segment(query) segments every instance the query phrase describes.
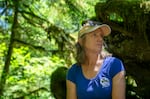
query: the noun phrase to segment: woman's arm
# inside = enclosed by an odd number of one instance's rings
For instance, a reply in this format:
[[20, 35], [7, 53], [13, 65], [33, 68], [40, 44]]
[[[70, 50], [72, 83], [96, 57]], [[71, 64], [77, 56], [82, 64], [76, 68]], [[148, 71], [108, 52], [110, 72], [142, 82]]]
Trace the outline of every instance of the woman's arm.
[[112, 99], [125, 99], [125, 91], [126, 87], [124, 86], [126, 86], [125, 81], [125, 71], [122, 71], [120, 72], [116, 75], [113, 77], [112, 88]]
[[76, 90], [76, 85], [72, 82], [68, 80], [66, 81], [67, 91], [67, 99], [77, 99]]

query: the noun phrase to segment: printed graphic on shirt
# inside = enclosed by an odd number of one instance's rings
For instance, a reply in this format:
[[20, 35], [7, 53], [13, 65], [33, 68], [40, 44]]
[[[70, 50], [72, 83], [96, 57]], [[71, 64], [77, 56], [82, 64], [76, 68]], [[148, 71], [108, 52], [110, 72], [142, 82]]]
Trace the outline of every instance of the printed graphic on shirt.
[[104, 89], [104, 87], [109, 87], [110, 86], [110, 82], [108, 78], [104, 77], [103, 76], [100, 80], [100, 83]]

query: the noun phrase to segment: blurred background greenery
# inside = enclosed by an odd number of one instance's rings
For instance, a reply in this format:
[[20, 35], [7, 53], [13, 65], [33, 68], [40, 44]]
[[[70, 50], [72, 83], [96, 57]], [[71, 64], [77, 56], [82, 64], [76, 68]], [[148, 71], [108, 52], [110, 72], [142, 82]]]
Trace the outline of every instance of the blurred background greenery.
[[[0, 0], [0, 78], [0, 99], [55, 99], [54, 95], [51, 91], [50, 87], [51, 83], [51, 76], [54, 71], [58, 68], [64, 67], [68, 68], [75, 62], [74, 57], [75, 54], [74, 47], [77, 38], [77, 33], [80, 28], [82, 21], [89, 18], [97, 20], [102, 21], [109, 24], [109, 20], [113, 23], [119, 22], [118, 23], [121, 27], [125, 17], [121, 17], [118, 6], [118, 13], [110, 13], [107, 10], [102, 13], [101, 9], [106, 9], [110, 7], [110, 9], [117, 11], [117, 7], [116, 9], [115, 6], [128, 4], [129, 8], [133, 8], [136, 7], [131, 4], [141, 5], [145, 5], [144, 11], [143, 8], [138, 6], [140, 9], [135, 9], [138, 18], [140, 11], [141, 10], [149, 16], [144, 19], [148, 19], [150, 15], [149, 12], [149, 7], [145, 6], [150, 4], [147, 0], [93, 0], [32, 0]], [[148, 99], [149, 95], [144, 98], [144, 95], [136, 92], [137, 83], [134, 75], [128, 74], [126, 78], [127, 78], [127, 93], [128, 99], [133, 99], [133, 97], [139, 99]], [[113, 50], [108, 50], [114, 54], [120, 56], [124, 61], [124, 57], [121, 57], [121, 55], [116, 53]], [[122, 12], [128, 15], [127, 13], [131, 13], [128, 11], [130, 10], [122, 9]], [[131, 31], [126, 26], [126, 31], [122, 32], [126, 34]], [[109, 45], [109, 39], [113, 39], [111, 37], [105, 40]], [[134, 23], [134, 21], [130, 21], [133, 23], [127, 22], [128, 25]], [[118, 38], [114, 35], [114, 37], [117, 42]], [[109, 6], [98, 5], [99, 4], [104, 4]], [[57, 75], [56, 78], [62, 77]], [[122, 39], [122, 35], [118, 37]], [[113, 43], [117, 45], [118, 48], [118, 43]], [[141, 59], [144, 58], [140, 55]], [[110, 49], [112, 48], [110, 43]], [[124, 41], [127, 43], [129, 41]], [[115, 35], [115, 31], [113, 31]], [[117, 3], [114, 5], [112, 4]], [[113, 25], [111, 24], [114, 29]], [[106, 15], [103, 14], [106, 13]]]

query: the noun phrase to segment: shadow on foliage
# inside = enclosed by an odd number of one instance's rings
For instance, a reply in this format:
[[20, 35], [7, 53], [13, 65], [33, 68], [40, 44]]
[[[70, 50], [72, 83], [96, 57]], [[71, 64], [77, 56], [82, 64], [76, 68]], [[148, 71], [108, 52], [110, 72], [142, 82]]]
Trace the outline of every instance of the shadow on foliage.
[[68, 67], [59, 67], [52, 73], [50, 85], [51, 92], [56, 99], [66, 99], [66, 74], [68, 69], [66, 68]]

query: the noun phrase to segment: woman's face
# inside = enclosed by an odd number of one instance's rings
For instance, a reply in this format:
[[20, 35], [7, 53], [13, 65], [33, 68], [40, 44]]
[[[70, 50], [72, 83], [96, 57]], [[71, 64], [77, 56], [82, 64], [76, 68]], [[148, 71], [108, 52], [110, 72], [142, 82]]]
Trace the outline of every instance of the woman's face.
[[103, 43], [103, 35], [102, 37], [103, 32], [102, 29], [98, 28], [100, 29], [96, 29], [96, 30], [89, 33], [85, 35], [85, 41], [83, 41], [83, 46], [86, 52], [92, 52], [93, 54], [93, 52], [98, 54], [99, 53], [101, 52]]

